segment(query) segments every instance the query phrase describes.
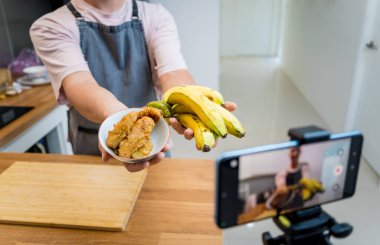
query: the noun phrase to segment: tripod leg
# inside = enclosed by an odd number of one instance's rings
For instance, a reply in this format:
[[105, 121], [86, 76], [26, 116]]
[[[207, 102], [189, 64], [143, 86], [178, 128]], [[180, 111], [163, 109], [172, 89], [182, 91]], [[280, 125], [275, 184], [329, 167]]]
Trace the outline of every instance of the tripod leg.
[[320, 243], [321, 241], [320, 245], [333, 245], [333, 244], [330, 240], [330, 236], [328, 235], [324, 235], [326, 234], [322, 235], [321, 239]]
[[287, 244], [286, 240], [285, 239], [284, 235], [281, 235], [276, 237], [272, 237], [272, 235], [268, 232], [264, 232], [262, 235], [262, 240], [264, 245], [280, 245]]
[[273, 240], [273, 238], [269, 232], [264, 232], [262, 235], [262, 239], [263, 245], [271, 245]]

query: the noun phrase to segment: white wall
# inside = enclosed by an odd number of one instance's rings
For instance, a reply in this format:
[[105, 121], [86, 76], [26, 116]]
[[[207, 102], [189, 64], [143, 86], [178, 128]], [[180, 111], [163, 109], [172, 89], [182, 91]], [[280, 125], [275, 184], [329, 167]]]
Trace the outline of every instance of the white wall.
[[281, 22], [282, 4], [283, 0], [222, 0], [221, 25], [221, 56], [255, 55], [264, 56], [275, 56], [278, 54], [278, 50]]
[[363, 151], [363, 155], [380, 176], [380, 153], [379, 149], [380, 127], [380, 111], [379, 107], [380, 103], [380, 69], [380, 52], [379, 48], [380, 40], [380, 2], [377, 0], [370, 0], [368, 5], [369, 13], [369, 24], [365, 27], [369, 30], [366, 39], [367, 44], [372, 39], [377, 47], [377, 49], [366, 49], [363, 53], [364, 60], [362, 82], [358, 87], [358, 93], [357, 101], [359, 101], [356, 106], [356, 113], [352, 115], [355, 127], [363, 133], [365, 138]]
[[198, 84], [200, 84], [217, 89], [219, 88], [219, 27], [220, 23], [219, 19], [220, 13], [220, 0], [209, 0], [205, 1], [199, 0], [184, 1], [172, 0], [154, 0], [150, 2], [160, 3], [167, 8], [174, 17], [176, 21], [182, 46], [182, 51], [190, 71], [195, 78]]
[[287, 0], [285, 10], [285, 24], [282, 62], [285, 71], [326, 122], [333, 131], [341, 131], [345, 129], [346, 121], [350, 114], [350, 109], [349, 105], [351, 101], [352, 89], [357, 70], [357, 63], [361, 50], [363, 31], [368, 0]]

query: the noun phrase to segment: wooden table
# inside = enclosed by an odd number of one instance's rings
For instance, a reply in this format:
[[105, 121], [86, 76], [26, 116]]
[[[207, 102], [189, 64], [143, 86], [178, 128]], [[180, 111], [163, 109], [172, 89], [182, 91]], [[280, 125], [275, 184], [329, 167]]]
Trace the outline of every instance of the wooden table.
[[270, 217], [272, 217], [276, 215], [276, 210], [268, 210], [265, 205], [266, 204], [259, 204], [254, 208], [252, 208], [246, 212], [243, 213], [238, 216], [238, 224], [242, 224], [252, 222], [252, 220], [259, 220], [264, 219]]
[[[0, 245], [15, 244], [58, 244], [72, 245], [85, 244], [104, 245], [131, 244], [136, 245], [143, 244], [198, 245], [205, 244], [210, 245], [223, 243], [221, 232], [214, 223], [214, 165], [212, 161], [206, 160], [165, 159], [157, 165], [150, 167], [149, 172], [125, 232], [111, 232], [40, 227], [0, 224]], [[72, 156], [56, 155], [0, 153], [0, 173], [14, 162], [19, 160], [30, 161], [78, 163], [102, 164], [100, 158], [92, 156]], [[111, 160], [108, 164], [120, 164], [116, 161]]]
[[0, 106], [30, 106], [35, 108], [30, 111], [6, 126], [0, 129], [0, 152], [23, 152], [34, 144], [43, 137], [46, 136], [51, 139], [50, 142], [50, 152], [59, 153], [70, 153], [65, 143], [67, 137], [65, 132], [65, 128], [67, 123], [66, 114], [67, 109], [63, 106], [58, 106], [52, 89], [50, 85], [42, 85], [25, 91], [18, 95], [5, 98], [7, 99], [0, 100]]

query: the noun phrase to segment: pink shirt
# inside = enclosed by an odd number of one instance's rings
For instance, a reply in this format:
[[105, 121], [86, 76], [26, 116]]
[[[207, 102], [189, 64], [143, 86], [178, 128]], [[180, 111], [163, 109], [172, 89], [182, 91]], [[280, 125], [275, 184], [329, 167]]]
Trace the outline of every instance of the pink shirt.
[[[54, 92], [60, 104], [67, 104], [68, 101], [61, 87], [63, 79], [67, 76], [75, 72], [82, 71], [89, 71], [89, 67], [83, 55], [79, 44], [80, 40], [79, 30], [76, 24], [76, 19], [65, 5], [55, 11], [45, 15], [38, 19], [32, 26], [30, 30], [30, 35], [36, 51], [38, 55], [48, 70], [51, 79]], [[137, 1], [140, 19], [142, 20], [146, 40], [148, 47], [154, 83], [156, 92], [159, 97], [161, 96], [161, 91], [158, 77], [168, 72], [187, 68], [180, 50], [180, 43], [175, 22], [170, 13], [161, 5]], [[132, 0], [126, 0], [122, 8], [112, 13], [105, 13], [89, 4], [83, 0], [72, 0], [72, 4], [81, 14], [86, 21], [91, 21], [101, 23], [109, 26], [114, 25], [118, 25], [131, 20], [132, 12]]]

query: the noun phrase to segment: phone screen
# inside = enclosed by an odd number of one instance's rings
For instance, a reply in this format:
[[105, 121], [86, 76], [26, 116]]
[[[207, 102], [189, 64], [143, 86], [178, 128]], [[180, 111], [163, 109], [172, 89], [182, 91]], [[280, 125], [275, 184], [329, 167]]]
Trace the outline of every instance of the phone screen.
[[216, 200], [215, 217], [217, 225], [221, 228], [225, 228], [273, 217], [278, 215], [335, 201], [353, 196], [355, 192], [363, 140], [362, 133], [355, 131], [344, 133], [332, 134], [328, 140], [314, 143], [301, 144], [297, 141], [292, 141], [222, 153], [216, 161]]
[[290, 147], [283, 149], [271, 151], [261, 152], [253, 154], [243, 155], [238, 158], [238, 213], [236, 223], [239, 224], [255, 221], [275, 216], [279, 210], [284, 213], [298, 209], [305, 208], [333, 201], [344, 198], [345, 190], [346, 177], [350, 155], [351, 138], [336, 140]]

